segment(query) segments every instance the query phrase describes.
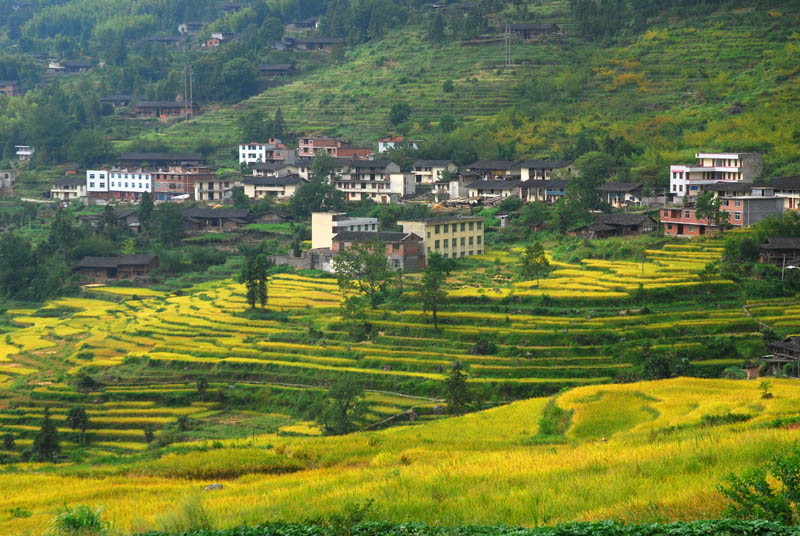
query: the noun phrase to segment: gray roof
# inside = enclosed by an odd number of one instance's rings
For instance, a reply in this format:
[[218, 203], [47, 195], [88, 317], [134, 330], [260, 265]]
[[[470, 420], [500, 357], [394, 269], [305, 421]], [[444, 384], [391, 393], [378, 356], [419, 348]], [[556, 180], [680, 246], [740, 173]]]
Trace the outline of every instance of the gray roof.
[[249, 218], [251, 211], [248, 209], [220, 209], [198, 208], [188, 208], [183, 210], [183, 214], [184, 218], [203, 219], [245, 219]]
[[109, 96], [104, 96], [99, 99], [101, 101], [109, 101], [113, 102], [122, 101], [131, 101], [136, 99], [136, 97], [131, 95], [107, 95]]
[[278, 177], [256, 177], [248, 178], [243, 181], [244, 184], [249, 184], [261, 186], [281, 186], [302, 184], [306, 182], [303, 178], [295, 174]]
[[595, 221], [596, 224], [603, 224], [613, 226], [617, 226], [640, 225], [648, 221], [655, 223], [655, 220], [648, 215], [644, 214], [631, 214], [612, 213], [608, 214], [598, 214]]
[[754, 186], [765, 186], [774, 188], [780, 190], [796, 190], [800, 191], [800, 176], [792, 176], [790, 177], [774, 178], [768, 182], [756, 185]]
[[527, 160], [519, 163], [519, 167], [523, 168], [542, 169], [558, 169], [566, 167], [572, 163], [570, 161], [556, 160]]
[[156, 260], [156, 256], [151, 254], [140, 254], [136, 255], [127, 255], [116, 257], [99, 257], [89, 256], [85, 257], [75, 265], [75, 269], [86, 268], [117, 268], [120, 266], [145, 266], [150, 264]]
[[71, 186], [86, 185], [86, 177], [68, 177], [54, 180], [52, 183], [54, 187], [61, 186]]
[[800, 238], [792, 238], [770, 237], [765, 244], [761, 245], [761, 249], [795, 250], [800, 250]]
[[754, 185], [753, 183], [737, 182], [719, 182], [705, 186], [705, 190], [720, 192], [749, 192]]
[[445, 167], [448, 165], [453, 163], [452, 160], [416, 160], [412, 165], [413, 168], [422, 167]]
[[384, 169], [394, 163], [389, 160], [354, 160], [346, 163], [346, 166], [354, 168], [369, 168]]
[[[148, 107], [171, 108], [188, 108], [190, 107], [187, 103], [180, 101], [140, 101], [135, 103], [137, 107]], [[194, 102], [191, 107], [194, 108], [198, 107]]]
[[336, 234], [333, 238], [333, 241], [362, 242], [376, 239], [386, 243], [399, 242], [407, 240], [420, 240], [422, 239], [413, 233], [395, 232], [375, 232], [353, 231], [347, 231]]
[[473, 183], [468, 186], [469, 189], [486, 190], [508, 190], [519, 187], [524, 184], [518, 180], [481, 180]]
[[518, 166], [516, 162], [503, 160], [479, 160], [466, 166], [468, 169], [489, 170], [487, 171], [496, 170], [508, 170]]
[[548, 30], [553, 28], [558, 29], [560, 28], [554, 23], [512, 23], [508, 25], [512, 31], [515, 30]]
[[484, 218], [479, 216], [475, 216], [454, 215], [447, 217], [439, 217], [408, 220], [399, 220], [408, 223], [423, 223], [427, 224], [446, 223], [455, 221], [459, 222], [467, 222], [484, 221]]
[[640, 189], [643, 187], [642, 183], [621, 183], [612, 182], [608, 183], [604, 183], [598, 187], [598, 191], [605, 192], [628, 192]]

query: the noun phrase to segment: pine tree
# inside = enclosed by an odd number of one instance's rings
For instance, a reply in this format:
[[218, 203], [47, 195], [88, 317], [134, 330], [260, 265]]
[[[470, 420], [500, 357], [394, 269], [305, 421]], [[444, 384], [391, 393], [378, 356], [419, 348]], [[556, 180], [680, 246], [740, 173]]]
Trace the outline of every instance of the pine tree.
[[467, 376], [463, 371], [463, 364], [459, 361], [453, 361], [450, 374], [445, 381], [446, 396], [449, 412], [456, 415], [461, 415], [467, 410], [471, 401], [471, 396], [466, 382]]

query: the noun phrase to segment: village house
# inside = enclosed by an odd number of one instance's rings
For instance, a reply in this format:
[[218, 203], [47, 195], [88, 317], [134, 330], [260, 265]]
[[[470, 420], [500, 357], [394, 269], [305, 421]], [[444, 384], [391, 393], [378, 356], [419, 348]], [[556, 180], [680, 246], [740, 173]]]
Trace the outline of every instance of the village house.
[[520, 188], [522, 199], [527, 202], [540, 202], [552, 205], [566, 195], [567, 188], [570, 182], [566, 180], [557, 180], [553, 179], [545, 180], [533, 180], [523, 181]]
[[217, 8], [221, 9], [227, 13], [235, 13], [249, 7], [250, 3], [245, 3], [229, 1], [227, 2], [222, 2], [217, 4]]
[[390, 150], [409, 149], [418, 150], [418, 145], [424, 140], [406, 140], [401, 136], [387, 136], [379, 139], [377, 145], [379, 154], [384, 153]]
[[116, 168], [109, 169], [87, 170], [85, 179], [86, 189], [90, 202], [99, 200], [108, 201], [125, 201], [138, 202], [144, 192], [153, 193], [152, 173], [140, 168], [138, 169]]
[[[177, 199], [195, 199], [195, 183], [215, 183], [214, 191], [218, 191], [216, 168], [207, 166], [169, 166], [165, 168], [159, 168], [152, 172], [153, 188], [153, 193], [155, 201], [173, 201]], [[226, 188], [223, 180], [222, 191]], [[206, 195], [212, 191], [207, 190]]]
[[457, 173], [458, 168], [451, 160], [417, 160], [412, 165], [412, 172], [414, 173], [417, 184], [433, 184], [444, 179], [444, 172], [446, 171], [451, 174]]
[[541, 35], [560, 33], [561, 30], [559, 26], [553, 23], [511, 23], [505, 25], [505, 32], [510, 35], [526, 40], [530, 40]]
[[248, 224], [253, 222], [253, 216], [249, 209], [220, 209], [198, 208], [188, 208], [183, 210], [183, 215], [187, 230], [196, 231], [215, 231], [220, 232], [233, 231], [239, 229]]
[[344, 193], [346, 201], [359, 201], [363, 199], [369, 199], [381, 204], [386, 204], [414, 194], [416, 185], [414, 174], [402, 173], [398, 165], [388, 160], [354, 160], [344, 165], [340, 175], [334, 179], [333, 186], [338, 190]]
[[374, 233], [378, 231], [378, 218], [354, 217], [350, 217], [345, 213], [323, 212], [312, 213], [312, 249], [317, 249], [332, 248], [333, 237], [340, 233], [349, 232], [370, 232]]
[[0, 94], [3, 94], [8, 97], [15, 97], [21, 95], [20, 88], [18, 81], [14, 80], [0, 80]]
[[294, 21], [288, 24], [285, 29], [287, 33], [294, 34], [306, 35], [319, 28], [319, 19], [315, 17], [311, 17], [303, 20]]
[[518, 180], [480, 180], [468, 185], [468, 197], [479, 197], [486, 200], [498, 199], [502, 199], [510, 197], [521, 197], [521, 192], [522, 182]]
[[766, 242], [760, 246], [761, 253], [760, 262], [781, 267], [788, 263], [796, 264], [800, 262], [800, 238], [792, 238], [770, 237]]
[[331, 52], [336, 46], [340, 46], [344, 44], [343, 40], [338, 38], [316, 37], [311, 37], [307, 38], [283, 38], [287, 49], [291, 49], [301, 51], [316, 51]]
[[643, 202], [643, 183], [619, 183], [611, 182], [600, 185], [597, 189], [602, 200], [610, 205], [614, 208], [624, 208], [634, 206], [642, 206]]
[[187, 21], [179, 24], [177, 30], [179, 34], [183, 35], [187, 35], [199, 33], [207, 22], [203, 21]]
[[767, 183], [762, 185], [773, 188], [776, 197], [784, 198], [785, 202], [785, 210], [800, 211], [800, 176], [794, 176], [792, 177], [774, 178]]
[[180, 101], [143, 101], [135, 103], [134, 112], [137, 119], [166, 119], [199, 114], [199, 108], [195, 103], [190, 107], [188, 103]]
[[16, 152], [17, 158], [18, 156], [19, 161], [31, 161], [32, 157], [35, 152], [34, 148], [30, 146], [19, 145], [15, 146]]
[[54, 180], [51, 186], [50, 195], [50, 199], [65, 202], [76, 200], [83, 203], [87, 202], [87, 181], [79, 177], [69, 177]]
[[751, 195], [739, 196], [721, 196], [720, 201], [720, 210], [729, 214], [728, 223], [735, 227], [748, 227], [768, 217], [780, 215], [785, 211], [785, 199], [775, 196], [774, 189], [758, 186], [751, 189]]
[[511, 175], [511, 171], [519, 168], [516, 162], [503, 160], [479, 160], [466, 166], [466, 171], [478, 174], [484, 180], [491, 180], [505, 177]]
[[793, 376], [800, 377], [800, 337], [794, 336], [790, 336], [781, 341], [773, 341], [766, 344], [769, 355], [765, 356], [764, 363], [768, 363], [771, 375], [777, 375], [785, 370], [784, 367], [789, 366], [787, 371]]
[[279, 139], [272, 138], [264, 142], [252, 142], [245, 144], [240, 144], [239, 149], [239, 163], [244, 165], [260, 163], [282, 163], [291, 164], [295, 162], [297, 155], [296, 151], [288, 149]]
[[278, 162], [272, 163], [259, 163], [248, 166], [254, 177], [277, 177], [289, 175], [298, 175], [303, 179], [307, 181], [311, 178], [311, 159], [297, 158], [294, 164], [290, 164]]
[[235, 34], [228, 32], [213, 32], [210, 38], [201, 43], [201, 47], [206, 48], [218, 48], [225, 43], [230, 41], [235, 38]]
[[158, 261], [156, 256], [151, 254], [142, 254], [138, 255], [127, 255], [116, 257], [97, 257], [89, 256], [85, 257], [74, 266], [73, 271], [83, 277], [94, 281], [125, 279], [132, 279], [146, 276], [153, 270], [158, 267]]
[[125, 107], [129, 105], [136, 100], [136, 97], [129, 95], [110, 95], [99, 98], [100, 104], [108, 104], [115, 108]]
[[670, 193], [680, 197], [695, 197], [704, 193], [706, 186], [722, 181], [727, 182], [744, 182], [751, 183], [760, 176], [763, 170], [763, 159], [761, 154], [755, 153], [698, 153], [694, 156], [698, 161], [698, 165], [670, 165]]
[[195, 175], [194, 184], [194, 192], [193, 199], [207, 202], [224, 200], [232, 197], [234, 188], [242, 185], [230, 177], [230, 176], [207, 173], [199, 180]]
[[738, 182], [718, 182], [704, 187], [705, 192], [713, 192], [714, 197], [737, 196], [743, 196], [750, 195], [753, 185], [752, 183]]
[[[138, 217], [138, 213], [134, 210], [127, 209], [119, 207], [115, 207], [113, 210], [114, 215], [119, 222], [135, 232], [140, 231], [140, 223]], [[104, 213], [96, 213], [94, 214], [76, 216], [76, 220], [81, 223], [88, 223], [91, 227], [95, 228], [99, 227], [100, 223], [104, 218]]]
[[360, 159], [367, 159], [372, 153], [372, 149], [358, 148], [354, 147], [345, 139], [341, 138], [319, 137], [306, 137], [299, 140], [297, 156], [303, 158], [312, 158], [320, 154], [324, 154], [336, 158], [349, 160]]
[[376, 240], [384, 243], [387, 260], [390, 267], [396, 270], [405, 271], [417, 271], [425, 268], [425, 257], [422, 246], [422, 240], [417, 234], [401, 232], [381, 232], [345, 231], [333, 236], [331, 250], [334, 257], [333, 265], [335, 269], [335, 255], [356, 245]]
[[647, 214], [598, 214], [593, 223], [573, 230], [569, 232], [570, 236], [579, 236], [590, 239], [616, 237], [631, 236], [637, 236], [650, 233], [656, 230], [657, 226], [657, 222]]
[[10, 188], [16, 183], [17, 175], [17, 171], [14, 169], [0, 169], [0, 186], [4, 189]]
[[663, 226], [664, 235], [675, 236], [691, 237], [704, 235], [716, 230], [716, 226], [706, 218], [698, 218], [696, 215], [696, 209], [694, 205], [688, 205], [681, 207], [664, 208], [660, 210], [660, 221]]
[[484, 250], [484, 217], [464, 216], [453, 215], [449, 216], [416, 220], [398, 221], [398, 225], [402, 227], [404, 233], [412, 233], [423, 238], [424, 251], [426, 256], [432, 252], [437, 252], [448, 258], [458, 258], [466, 256], [481, 255]]
[[243, 179], [243, 186], [245, 195], [251, 199], [260, 199], [268, 197], [278, 200], [285, 200], [291, 198], [302, 185], [307, 182], [297, 174], [272, 177], [254, 177]]
[[91, 69], [92, 65], [88, 62], [77, 60], [64, 60], [60, 61], [49, 61], [47, 72], [52, 73], [61, 74], [78, 73], [83, 73], [87, 72]]
[[282, 77], [288, 77], [295, 74], [295, 67], [291, 64], [262, 64], [258, 66], [259, 77], [271, 79]]
[[512, 169], [519, 169], [520, 179], [525, 182], [531, 180], [549, 180], [553, 178], [557, 175], [565, 179], [571, 175], [576, 174], [571, 161], [547, 160], [527, 160], [514, 165]]

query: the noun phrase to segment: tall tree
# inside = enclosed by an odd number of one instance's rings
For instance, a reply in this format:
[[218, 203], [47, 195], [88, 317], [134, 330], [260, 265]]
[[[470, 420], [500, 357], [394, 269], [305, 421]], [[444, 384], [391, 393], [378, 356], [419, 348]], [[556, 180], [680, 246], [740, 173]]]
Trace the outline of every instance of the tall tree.
[[153, 198], [149, 192], [143, 192], [137, 211], [137, 216], [140, 224], [144, 229], [148, 229], [152, 221], [152, 216], [154, 208]]
[[446, 258], [437, 252], [433, 252], [428, 255], [427, 264], [422, 277], [419, 292], [423, 305], [423, 312], [431, 312], [434, 324], [434, 332], [438, 334], [438, 312], [440, 304], [446, 299], [447, 293], [441, 288], [444, 282], [454, 267], [454, 263], [452, 259]]
[[240, 276], [240, 283], [244, 284], [246, 288], [246, 296], [251, 309], [255, 308], [257, 303], [260, 304], [262, 309], [265, 309], [268, 299], [268, 270], [272, 264], [264, 254], [260, 254], [253, 258], [249, 258], [244, 262]]
[[352, 375], [346, 374], [331, 385], [327, 393], [328, 403], [318, 417], [318, 421], [325, 427], [325, 431], [332, 434], [344, 434], [354, 431], [356, 427], [355, 420], [361, 416], [365, 410], [363, 388]]
[[460, 415], [467, 411], [472, 398], [466, 381], [467, 377], [464, 371], [463, 364], [459, 361], [454, 361], [451, 366], [450, 373], [445, 381], [445, 393], [449, 412], [456, 415]]
[[535, 278], [537, 282], [537, 288], [539, 285], [540, 277], [549, 273], [551, 269], [550, 263], [540, 242], [537, 241], [527, 246], [520, 259], [520, 270], [522, 277], [529, 280]]
[[175, 203], [164, 203], [155, 208], [153, 212], [153, 218], [155, 222], [155, 229], [157, 237], [161, 244], [167, 247], [172, 247], [183, 238], [185, 231], [185, 223], [181, 207]]
[[696, 217], [699, 219], [705, 218], [709, 223], [713, 223], [718, 230], [723, 231], [724, 225], [729, 220], [729, 213], [721, 210], [721, 199], [714, 196], [713, 192], [707, 192], [697, 197], [695, 206], [696, 208]]
[[33, 452], [37, 459], [44, 461], [54, 461], [60, 450], [59, 439], [56, 426], [52, 421], [50, 417], [49, 407], [45, 407], [44, 415], [40, 430], [35, 436], [33, 444]]
[[85, 444], [85, 434], [89, 424], [89, 417], [84, 408], [79, 406], [70, 409], [67, 415], [66, 422], [74, 432], [77, 428], [81, 431], [80, 439], [80, 444]]
[[339, 288], [343, 291], [356, 291], [368, 297], [370, 304], [373, 309], [377, 307], [383, 299], [386, 291], [393, 280], [393, 270], [389, 267], [385, 252], [386, 248], [385, 243], [377, 239], [373, 239], [352, 246], [344, 251], [340, 251], [332, 261]]

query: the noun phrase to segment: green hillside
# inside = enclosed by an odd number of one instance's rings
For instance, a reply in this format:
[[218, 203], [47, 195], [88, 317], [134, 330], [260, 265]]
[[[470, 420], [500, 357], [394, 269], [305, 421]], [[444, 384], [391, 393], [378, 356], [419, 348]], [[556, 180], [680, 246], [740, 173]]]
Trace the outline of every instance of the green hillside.
[[[220, 108], [156, 134], [174, 148], [189, 148], [210, 142], [220, 149], [217, 158], [232, 159], [231, 149], [239, 141], [238, 114], [258, 112], [270, 114], [280, 106], [293, 132], [339, 134], [364, 144], [397, 130], [387, 120], [392, 103], [408, 102], [412, 109], [410, 134], [432, 139], [441, 134], [436, 125], [445, 113], [464, 123], [451, 136], [474, 146], [480, 157], [499, 157], [498, 144], [506, 148], [512, 140], [514, 157], [567, 155], [581, 134], [601, 142], [606, 135], [625, 138], [637, 150], [628, 160], [632, 173], [651, 183], [665, 182], [668, 164], [688, 160], [699, 149], [764, 151], [768, 176], [800, 173], [800, 133], [797, 108], [800, 37], [795, 30], [800, 19], [800, 6], [790, 2], [744, 3], [737, 10], [725, 5], [712, 12], [699, 14], [700, 8], [680, 18], [665, 13], [648, 21], [650, 29], [641, 34], [621, 36], [611, 42], [596, 42], [577, 36], [565, 2], [540, 2], [533, 8], [535, 20], [557, 22], [565, 35], [544, 37], [529, 43], [515, 42], [512, 47], [513, 68], [504, 70], [504, 43], [464, 47], [461, 42], [429, 43], [424, 23], [392, 33], [385, 39], [348, 50], [345, 63], [324, 68], [282, 87], [272, 89], [230, 108]], [[448, 93], [441, 88], [445, 80], [453, 80], [454, 90]]]

